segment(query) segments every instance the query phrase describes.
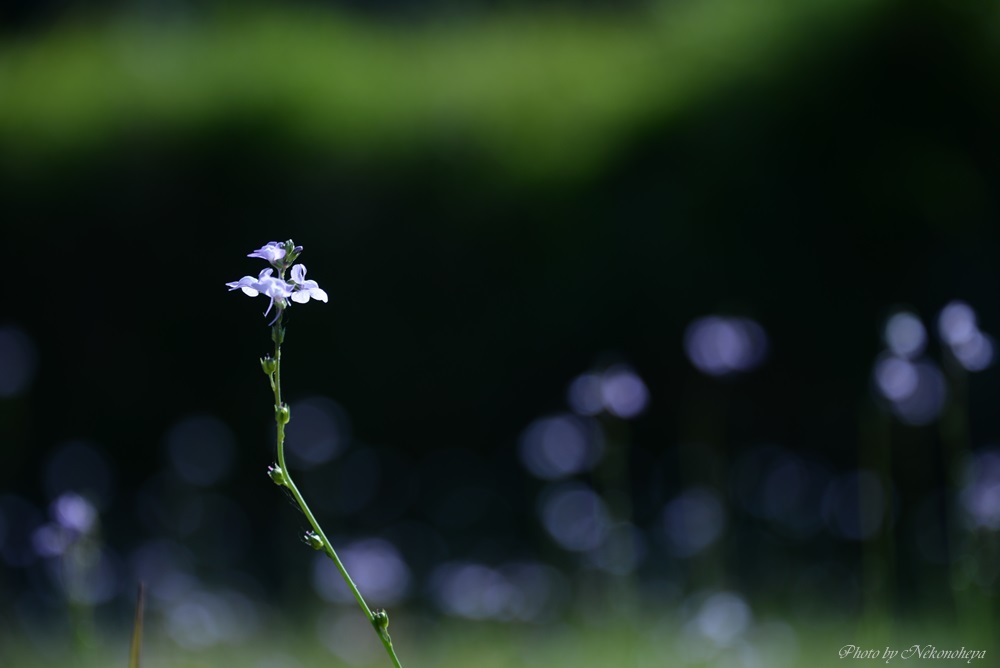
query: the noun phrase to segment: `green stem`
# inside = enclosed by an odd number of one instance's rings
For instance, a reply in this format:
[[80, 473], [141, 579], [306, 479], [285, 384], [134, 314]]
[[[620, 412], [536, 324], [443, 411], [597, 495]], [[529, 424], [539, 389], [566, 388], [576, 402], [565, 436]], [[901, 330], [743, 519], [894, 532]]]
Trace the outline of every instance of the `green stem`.
[[272, 327], [272, 338], [275, 344], [274, 361], [274, 371], [269, 375], [275, 401], [275, 417], [277, 428], [277, 463], [281, 473], [279, 484], [288, 489], [299, 507], [307, 519], [314, 533], [321, 541], [324, 552], [334, 563], [337, 569], [351, 591], [359, 606], [372, 625], [396, 668], [403, 668], [395, 652], [388, 631], [388, 619], [384, 611], [373, 612], [364, 599], [320, 525], [292, 479], [286, 465], [284, 448], [285, 426], [290, 419], [287, 406], [283, 404], [281, 397], [280, 373], [281, 365], [281, 344], [284, 338], [284, 331], [282, 327], [282, 313], [278, 318]]

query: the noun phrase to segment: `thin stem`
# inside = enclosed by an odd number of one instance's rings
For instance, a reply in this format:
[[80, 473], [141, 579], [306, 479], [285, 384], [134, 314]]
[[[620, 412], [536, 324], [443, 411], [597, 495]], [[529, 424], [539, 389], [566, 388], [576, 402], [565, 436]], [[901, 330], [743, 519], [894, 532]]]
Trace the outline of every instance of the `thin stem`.
[[290, 491], [295, 501], [307, 519], [316, 537], [321, 541], [323, 550], [332, 561], [351, 591], [359, 606], [372, 625], [396, 668], [403, 668], [395, 652], [388, 631], [388, 618], [384, 611], [373, 612], [366, 602], [299, 490], [292, 479], [286, 465], [284, 448], [285, 434], [285, 426], [290, 418], [287, 406], [283, 404], [281, 397], [280, 373], [281, 365], [281, 346], [284, 336], [282, 321], [283, 314], [279, 313], [278, 318], [272, 327], [272, 338], [275, 344], [273, 372], [269, 374], [275, 401], [275, 417], [277, 429], [277, 463], [281, 473], [276, 482]]

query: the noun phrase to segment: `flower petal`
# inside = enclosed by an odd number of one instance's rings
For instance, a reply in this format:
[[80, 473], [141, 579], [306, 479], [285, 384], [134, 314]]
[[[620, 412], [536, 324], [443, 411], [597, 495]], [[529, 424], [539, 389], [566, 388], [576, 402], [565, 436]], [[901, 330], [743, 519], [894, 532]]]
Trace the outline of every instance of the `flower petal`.
[[248, 294], [250, 296], [257, 296], [258, 292], [253, 288], [257, 285], [257, 280], [250, 276], [244, 276], [238, 281], [225, 283], [231, 291], [238, 289], [242, 289], [244, 293]]
[[286, 252], [282, 244], [275, 241], [271, 241], [248, 255], [250, 257], [260, 258], [272, 263], [285, 257]]

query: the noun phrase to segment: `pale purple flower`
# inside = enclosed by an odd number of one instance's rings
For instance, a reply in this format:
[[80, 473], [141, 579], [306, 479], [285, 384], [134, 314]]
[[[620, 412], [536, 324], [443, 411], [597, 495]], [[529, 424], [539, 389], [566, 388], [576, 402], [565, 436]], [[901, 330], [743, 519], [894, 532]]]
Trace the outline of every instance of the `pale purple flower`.
[[260, 293], [254, 286], [258, 284], [260, 278], [271, 272], [269, 269], [261, 270], [259, 277], [255, 278], [251, 276], [244, 276], [238, 281], [226, 283], [227, 287], [232, 291], [240, 288], [247, 296], [255, 297]]
[[270, 241], [262, 247], [247, 255], [250, 257], [254, 257], [263, 259], [273, 264], [285, 257], [286, 252], [283, 244], [275, 241]]
[[274, 324], [291, 300], [297, 303], [305, 303], [312, 299], [328, 302], [327, 293], [319, 287], [315, 280], [305, 280], [306, 270], [304, 265], [294, 264], [291, 268], [291, 281], [284, 280], [286, 268], [294, 262], [302, 250], [302, 246], [293, 246], [293, 241], [281, 243], [272, 240], [247, 256], [267, 260], [279, 272], [279, 276], [275, 277], [271, 268], [262, 270], [257, 278], [246, 276], [237, 281], [226, 283], [231, 291], [239, 289], [247, 295], [253, 297], [263, 294], [271, 300], [264, 315], [268, 315], [272, 309], [276, 307], [276, 314], [270, 324]]
[[291, 296], [292, 300], [298, 303], [306, 303], [312, 298], [324, 302], [328, 302], [328, 296], [326, 292], [319, 287], [317, 282], [313, 280], [305, 280], [306, 270], [305, 266], [301, 264], [296, 264], [291, 269], [292, 281], [295, 291]]
[[268, 315], [273, 307], [277, 304], [279, 310], [275, 317], [275, 321], [283, 308], [286, 304], [286, 300], [293, 295], [294, 286], [281, 279], [272, 276], [272, 269], [268, 268], [261, 271], [256, 279], [250, 276], [245, 276], [238, 281], [226, 283], [231, 291], [240, 289], [248, 296], [255, 297], [261, 294], [270, 298], [270, 303], [264, 315]]

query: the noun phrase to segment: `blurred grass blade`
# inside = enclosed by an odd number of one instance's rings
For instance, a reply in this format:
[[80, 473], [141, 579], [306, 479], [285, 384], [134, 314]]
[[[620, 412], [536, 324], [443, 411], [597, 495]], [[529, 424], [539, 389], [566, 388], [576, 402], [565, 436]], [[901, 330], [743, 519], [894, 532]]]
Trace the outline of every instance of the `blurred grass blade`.
[[144, 607], [144, 584], [140, 582], [138, 588], [137, 600], [134, 621], [130, 652], [129, 664], [129, 668], [139, 668], [141, 651], [143, 621]]

